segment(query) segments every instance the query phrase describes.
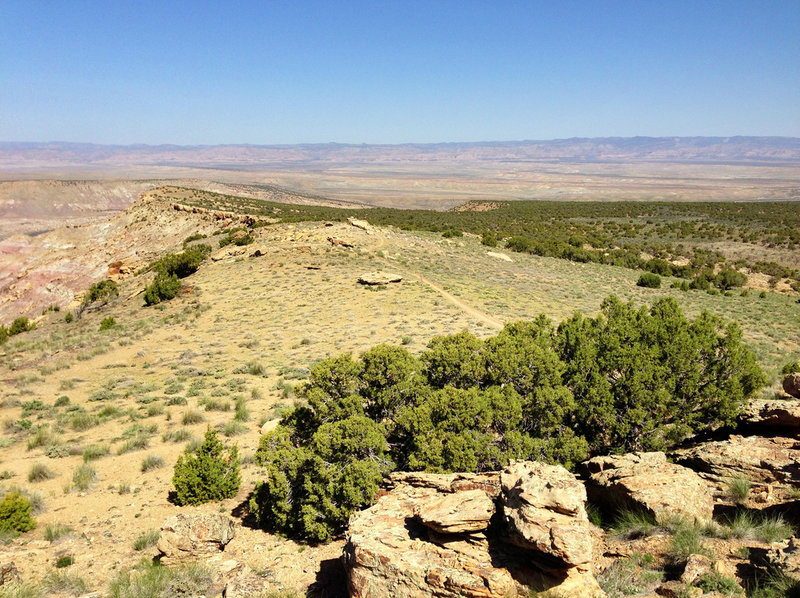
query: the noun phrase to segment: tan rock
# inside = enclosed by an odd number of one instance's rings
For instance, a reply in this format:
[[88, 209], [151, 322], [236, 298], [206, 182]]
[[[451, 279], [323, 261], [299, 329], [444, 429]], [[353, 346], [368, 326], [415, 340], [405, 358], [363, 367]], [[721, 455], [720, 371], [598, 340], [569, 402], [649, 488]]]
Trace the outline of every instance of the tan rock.
[[620, 456], [606, 456], [593, 458], [581, 465], [582, 470], [588, 475], [587, 488], [592, 500], [610, 507], [623, 507], [642, 510], [656, 517], [674, 516], [706, 522], [712, 519], [714, 505], [712, 488], [691, 469], [667, 462], [666, 456], [659, 452], [631, 453]]
[[795, 372], [789, 374], [784, 377], [782, 385], [785, 392], [790, 395], [796, 398], [800, 398], [800, 373]]
[[681, 573], [680, 581], [685, 584], [692, 584], [704, 575], [708, 573], [712, 570], [713, 562], [709, 557], [698, 554], [691, 554], [687, 559], [682, 575]]
[[800, 400], [786, 399], [788, 400], [752, 400], [739, 418], [741, 422], [748, 425], [766, 428], [800, 428]]
[[188, 559], [195, 559], [215, 554], [224, 549], [225, 545], [232, 540], [235, 534], [235, 523], [233, 519], [223, 514], [212, 514], [208, 513], [192, 515], [180, 513], [166, 519], [162, 526], [157, 548], [162, 555], [162, 561], [166, 563]]
[[800, 443], [796, 438], [782, 437], [741, 436], [732, 435], [727, 440], [703, 443], [690, 448], [674, 451], [673, 456], [677, 462], [698, 472], [708, 479], [720, 484], [734, 478], [746, 478], [755, 483], [772, 484], [800, 484]]
[[376, 271], [374, 272], [366, 273], [358, 278], [358, 283], [365, 285], [384, 285], [392, 283], [397, 283], [402, 281], [402, 277], [399, 275], [383, 271]]
[[504, 518], [509, 528], [510, 540], [520, 547], [534, 550], [553, 558], [567, 566], [586, 565], [592, 561], [591, 525], [585, 512], [586, 492], [584, 486], [570, 473], [562, 467], [542, 463], [516, 461], [506, 467], [501, 474], [501, 498]]
[[423, 504], [415, 507], [414, 516], [427, 527], [439, 533], [459, 533], [480, 531], [486, 529], [495, 510], [494, 502], [487, 495], [484, 491], [477, 489], [438, 496]]
[[800, 537], [793, 537], [777, 543], [766, 551], [766, 563], [772, 570], [780, 570], [783, 574], [800, 581]]
[[382, 598], [388, 596], [403, 596], [409, 598], [420, 598], [434, 596], [453, 598], [464, 596], [476, 598], [501, 598], [517, 588], [509, 567], [493, 566], [486, 537], [483, 533], [472, 534], [467, 540], [457, 535], [452, 541], [428, 535], [428, 530], [421, 524], [409, 524], [408, 520], [419, 506], [430, 500], [439, 498], [441, 493], [434, 489], [401, 484], [383, 496], [370, 508], [355, 514], [350, 519], [343, 561], [348, 572], [348, 587], [353, 598]]

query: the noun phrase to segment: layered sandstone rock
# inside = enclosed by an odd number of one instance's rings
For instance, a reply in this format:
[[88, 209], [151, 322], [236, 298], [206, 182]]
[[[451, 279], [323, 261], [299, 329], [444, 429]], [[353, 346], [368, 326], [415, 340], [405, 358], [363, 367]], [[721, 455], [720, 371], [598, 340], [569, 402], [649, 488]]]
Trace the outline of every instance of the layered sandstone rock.
[[712, 491], [708, 484], [691, 469], [667, 462], [666, 456], [659, 452], [633, 453], [618, 456], [596, 457], [582, 464], [582, 469], [588, 476], [587, 485], [591, 499], [610, 508], [627, 508], [647, 512], [657, 518], [673, 516], [704, 522], [711, 521], [714, 504]]
[[592, 531], [585, 509], [586, 493], [584, 486], [570, 473], [562, 467], [535, 462], [513, 462], [501, 474], [501, 499], [504, 517], [511, 533], [510, 540], [520, 547], [531, 549], [563, 562], [566, 567], [589, 564], [592, 559]]
[[795, 429], [800, 428], [800, 400], [786, 399], [788, 400], [753, 400], [739, 417], [740, 423], [760, 428], [780, 428], [784, 429], [791, 428]]
[[735, 478], [745, 478], [755, 483], [770, 484], [800, 484], [800, 441], [791, 437], [771, 437], [753, 436], [747, 437], [732, 435], [727, 440], [703, 443], [690, 448], [674, 451], [673, 456], [677, 462], [700, 473], [709, 479], [721, 484]]

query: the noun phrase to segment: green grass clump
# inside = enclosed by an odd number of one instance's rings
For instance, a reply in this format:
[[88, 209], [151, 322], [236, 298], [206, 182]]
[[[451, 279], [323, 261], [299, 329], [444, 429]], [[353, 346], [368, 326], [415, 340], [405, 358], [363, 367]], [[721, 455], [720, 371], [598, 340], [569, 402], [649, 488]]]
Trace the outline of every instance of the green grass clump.
[[165, 463], [163, 458], [157, 455], [148, 455], [142, 462], [141, 467], [141, 471], [144, 473], [163, 467]]
[[74, 557], [71, 555], [64, 555], [57, 558], [55, 562], [55, 568], [65, 568], [70, 566], [74, 564]]
[[102, 331], [108, 330], [116, 326], [116, 319], [112, 316], [108, 316], [102, 320], [100, 325], [99, 330]]
[[188, 440], [192, 438], [192, 434], [187, 430], [181, 429], [167, 432], [162, 435], [162, 442], [183, 442]]
[[100, 423], [99, 417], [96, 415], [84, 412], [80, 412], [73, 415], [70, 419], [70, 425], [74, 431], [85, 431], [94, 427]]
[[201, 412], [194, 410], [189, 409], [183, 414], [182, 421], [183, 425], [191, 425], [200, 423], [204, 421], [205, 419]]
[[612, 531], [617, 538], [634, 539], [648, 536], [653, 534], [660, 528], [654, 516], [647, 512], [632, 510], [622, 510], [617, 514], [612, 525]]
[[117, 450], [117, 455], [121, 455], [133, 451], [146, 449], [149, 445], [149, 441], [148, 437], [144, 435], [140, 435], [126, 440]]
[[630, 595], [652, 592], [655, 586], [662, 581], [664, 576], [663, 572], [654, 569], [654, 557], [648, 554], [634, 553], [628, 557], [616, 560], [597, 577], [598, 582], [609, 598], [619, 598]]
[[40, 584], [36, 584], [29, 582], [19, 583], [15, 583], [7, 583], [0, 587], [0, 598], [40, 598], [45, 595], [44, 590]]
[[84, 449], [82, 456], [84, 462], [89, 462], [100, 458], [109, 454], [111, 449], [106, 445], [90, 445]]
[[717, 592], [726, 596], [734, 596], [743, 594], [742, 589], [734, 578], [727, 576], [715, 571], [710, 571], [699, 578], [693, 585], [702, 589], [704, 593], [708, 593]]
[[[89, 591], [89, 584], [78, 573], [70, 571], [49, 571], [42, 580], [42, 585], [49, 594], [67, 594], [75, 596], [83, 595]], [[73, 558], [71, 557], [61, 557], [64, 558]]]
[[729, 479], [726, 485], [727, 494], [735, 504], [743, 504], [747, 501], [753, 484], [748, 479], [741, 477]]
[[206, 595], [212, 585], [213, 575], [211, 571], [202, 565], [195, 564], [178, 568], [168, 568], [149, 560], [144, 560], [132, 571], [122, 571], [109, 583], [109, 598], [163, 598], [169, 596], [193, 596]]
[[28, 472], [28, 482], [34, 483], [48, 480], [57, 477], [57, 474], [50, 469], [46, 464], [40, 463], [35, 463]]
[[66, 525], [58, 523], [48, 524], [45, 529], [44, 534], [45, 539], [51, 543], [69, 534], [72, 530], [72, 528]]
[[673, 564], [678, 564], [685, 563], [688, 557], [693, 554], [699, 554], [711, 557], [709, 550], [702, 544], [703, 531], [700, 525], [683, 521], [677, 521], [671, 526], [672, 536], [667, 552], [667, 555]]
[[240, 435], [247, 431], [247, 427], [235, 419], [225, 424], [223, 429], [223, 433], [226, 437], [230, 437]]
[[139, 535], [134, 542], [133, 546], [135, 551], [141, 551], [145, 549], [156, 545], [160, 536], [160, 530], [154, 529], [155, 530], [150, 530]]
[[76, 468], [73, 474], [73, 486], [80, 491], [88, 491], [92, 483], [97, 480], [97, 476], [96, 472], [92, 466], [86, 463], [85, 463]]
[[27, 444], [27, 448], [29, 451], [37, 448], [58, 443], [58, 437], [50, 427], [45, 425], [38, 428], [28, 440]]
[[763, 542], [770, 543], [786, 539], [793, 535], [797, 530], [780, 515], [766, 515], [740, 509], [730, 516], [722, 519], [721, 524], [717, 529], [715, 535], [728, 539], [732, 538], [741, 539], [753, 539]]

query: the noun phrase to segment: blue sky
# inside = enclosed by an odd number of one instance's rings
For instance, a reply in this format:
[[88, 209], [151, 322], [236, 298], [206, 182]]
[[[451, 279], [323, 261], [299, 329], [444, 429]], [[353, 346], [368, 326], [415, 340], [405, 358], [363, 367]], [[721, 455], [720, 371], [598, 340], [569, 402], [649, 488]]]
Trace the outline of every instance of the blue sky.
[[80, 141], [101, 143], [264, 144], [323, 142], [378, 143], [543, 139], [581, 136], [762, 135], [800, 136], [800, 0], [682, 1], [678, 0], [506, 2], [500, 1], [237, 1], [154, 1], [4, 0], [0, 6], [0, 141]]

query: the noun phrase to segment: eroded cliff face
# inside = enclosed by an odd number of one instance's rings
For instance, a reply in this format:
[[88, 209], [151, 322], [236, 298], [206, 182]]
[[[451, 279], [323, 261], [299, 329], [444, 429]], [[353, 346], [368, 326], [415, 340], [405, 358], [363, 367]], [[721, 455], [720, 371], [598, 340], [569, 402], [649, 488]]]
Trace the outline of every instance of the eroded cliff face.
[[16, 235], [0, 241], [0, 323], [6, 323], [18, 316], [36, 317], [51, 304], [66, 307], [80, 298], [81, 294], [93, 283], [106, 278], [120, 279], [133, 274], [138, 269], [167, 252], [179, 249], [184, 238], [196, 232], [210, 233], [226, 223], [218, 220], [211, 214], [175, 210], [170, 202], [154, 198], [152, 192], [146, 190], [141, 198], [124, 211], [109, 220], [85, 225], [64, 227], [36, 236]]

